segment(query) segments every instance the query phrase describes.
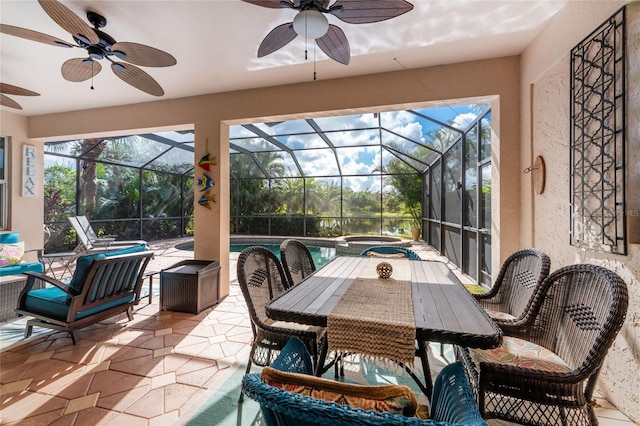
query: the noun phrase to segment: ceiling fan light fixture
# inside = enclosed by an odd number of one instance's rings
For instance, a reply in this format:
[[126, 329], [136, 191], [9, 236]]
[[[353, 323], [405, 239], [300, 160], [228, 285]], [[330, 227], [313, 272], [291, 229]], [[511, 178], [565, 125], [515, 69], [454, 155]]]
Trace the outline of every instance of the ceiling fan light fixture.
[[99, 60], [103, 59], [104, 55], [103, 51], [97, 47], [93, 46], [90, 46], [87, 48], [90, 58], [97, 60]]
[[87, 37], [84, 35], [79, 33], [74, 36], [74, 37], [86, 45], [90, 45], [92, 44], [88, 37]]
[[315, 39], [319, 38], [325, 35], [329, 28], [329, 24], [325, 15], [320, 11], [312, 9], [300, 11], [293, 20], [293, 28], [296, 33], [304, 38]]
[[127, 58], [127, 54], [125, 52], [118, 50], [112, 50], [112, 53], [118, 58], [122, 60], [124, 60]]
[[121, 72], [123, 72], [127, 69], [126, 68], [123, 64], [114, 62], [112, 65], [113, 70]]

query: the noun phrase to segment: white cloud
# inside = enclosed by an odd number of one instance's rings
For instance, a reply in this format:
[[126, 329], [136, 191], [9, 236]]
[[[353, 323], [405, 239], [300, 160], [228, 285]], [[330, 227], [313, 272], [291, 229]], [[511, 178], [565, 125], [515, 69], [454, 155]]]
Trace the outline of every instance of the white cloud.
[[[368, 190], [380, 190], [380, 178], [378, 174], [371, 174], [373, 169], [380, 165], [382, 155], [378, 131], [379, 117], [371, 113], [348, 116], [317, 118], [316, 122], [337, 148], [339, 160], [330, 148], [315, 149], [322, 146], [327, 146], [319, 136], [311, 139], [307, 136], [302, 137], [294, 135], [282, 139], [290, 146], [303, 146], [314, 149], [301, 149], [294, 151], [300, 165], [307, 176], [339, 176], [338, 161], [340, 162], [342, 175], [362, 175], [346, 178], [344, 184], [355, 191]], [[423, 119], [419, 119], [415, 114], [405, 111], [381, 112], [380, 120], [382, 127], [411, 140], [426, 143], [425, 135], [433, 131], [432, 127], [427, 130], [423, 124], [431, 125]], [[284, 134], [304, 131], [311, 132], [311, 127], [302, 120], [281, 123], [277, 125], [278, 133]], [[471, 112], [465, 112], [455, 117], [452, 125], [457, 128], [466, 129], [478, 116]], [[411, 150], [415, 149], [415, 144], [387, 133], [386, 137], [399, 145], [400, 149]], [[353, 129], [372, 128], [375, 131], [360, 131]], [[290, 171], [288, 175], [298, 175], [297, 171]], [[288, 167], [294, 167], [293, 162], [287, 162]], [[364, 146], [374, 142], [374, 146]]]

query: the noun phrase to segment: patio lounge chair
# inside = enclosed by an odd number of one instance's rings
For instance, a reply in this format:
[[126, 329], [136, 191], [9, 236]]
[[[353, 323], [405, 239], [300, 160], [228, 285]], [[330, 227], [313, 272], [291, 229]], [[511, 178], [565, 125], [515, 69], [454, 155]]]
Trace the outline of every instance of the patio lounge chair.
[[289, 286], [295, 285], [314, 272], [316, 268], [312, 255], [306, 246], [298, 240], [288, 239], [283, 241], [280, 247], [280, 256], [285, 274], [286, 274]]
[[564, 267], [550, 274], [537, 290], [523, 322], [514, 321], [512, 326], [505, 322], [501, 325], [504, 335], [501, 347], [489, 350], [469, 349], [456, 346], [457, 359], [462, 361], [479, 404], [483, 418], [496, 418], [527, 425], [597, 425], [593, 401], [594, 388], [605, 357], [625, 319], [628, 303], [627, 286], [617, 274], [597, 265], [577, 264]]
[[409, 259], [421, 260], [420, 256], [415, 252], [405, 247], [397, 246], [374, 246], [366, 249], [361, 252], [360, 256], [388, 257], [405, 257]]
[[[422, 420], [416, 417], [409, 417], [416, 408], [416, 400], [410, 389], [404, 386], [392, 385], [369, 386], [351, 384], [310, 376], [313, 370], [310, 356], [304, 344], [296, 338], [291, 338], [271, 366], [264, 369], [262, 374], [246, 374], [242, 380], [242, 392], [259, 403], [267, 426], [284, 425], [325, 425], [329, 426], [366, 425], [443, 426], [449, 425], [486, 426], [486, 422], [481, 418], [463, 369], [459, 362], [445, 366], [435, 380], [431, 401], [430, 419]], [[384, 407], [400, 413], [367, 409], [362, 406], [374, 406], [379, 410]], [[326, 395], [323, 399], [306, 396], [309, 392]]]
[[86, 216], [77, 216], [73, 217], [69, 217], [68, 220], [74, 229], [80, 241], [80, 246], [75, 251], [82, 252], [89, 252], [96, 249], [110, 249], [116, 246], [131, 246], [141, 244], [147, 245], [146, 240], [137, 240], [117, 241], [115, 236], [98, 237], [92, 227]]

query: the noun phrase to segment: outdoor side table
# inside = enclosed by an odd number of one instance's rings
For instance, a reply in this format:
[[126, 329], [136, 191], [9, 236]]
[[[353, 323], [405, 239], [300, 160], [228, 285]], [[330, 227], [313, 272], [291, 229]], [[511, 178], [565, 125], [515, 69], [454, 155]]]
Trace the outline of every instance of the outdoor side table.
[[210, 260], [184, 260], [160, 272], [160, 310], [192, 313], [197, 314], [203, 310], [218, 303], [219, 293], [219, 262]]
[[[72, 276], [71, 265], [78, 254], [74, 252], [60, 252], [58, 253], [44, 253], [42, 257], [46, 263], [45, 273], [50, 273], [54, 278], [59, 279], [64, 278], [66, 273]], [[56, 274], [54, 270], [54, 263], [60, 263], [62, 267], [62, 271], [59, 277]]]

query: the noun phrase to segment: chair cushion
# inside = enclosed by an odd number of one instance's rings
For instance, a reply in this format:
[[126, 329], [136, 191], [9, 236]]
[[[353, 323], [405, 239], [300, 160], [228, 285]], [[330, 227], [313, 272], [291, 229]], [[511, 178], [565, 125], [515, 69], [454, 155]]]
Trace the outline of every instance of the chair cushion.
[[68, 284], [69, 287], [72, 288], [78, 292], [81, 292], [82, 286], [84, 282], [88, 272], [92, 264], [95, 259], [102, 259], [106, 257], [102, 252], [97, 254], [80, 256], [76, 261], [76, 267], [73, 275], [71, 279]]
[[265, 383], [273, 387], [310, 397], [366, 410], [372, 410], [380, 412], [386, 412], [408, 416], [415, 416], [418, 401], [409, 387], [402, 385], [377, 385], [379, 386], [350, 384], [303, 374], [283, 372], [270, 367], [265, 367], [262, 371], [261, 379]]
[[487, 290], [486, 288], [480, 285], [476, 284], [464, 284], [465, 288], [472, 294], [484, 294], [488, 291]]
[[24, 242], [17, 242], [15, 243], [6, 243], [0, 244], [0, 267], [15, 265], [20, 264], [23, 260], [24, 253], [25, 249], [24, 246]]
[[1, 233], [0, 236], [0, 244], [9, 244], [18, 243], [19, 241], [19, 233], [13, 232], [9, 232], [7, 233]]
[[568, 372], [571, 370], [564, 361], [557, 355], [551, 351], [541, 346], [525, 340], [513, 337], [505, 336], [502, 344], [499, 348], [485, 350], [477, 349], [468, 349], [477, 368], [479, 368], [479, 363], [483, 362], [499, 364], [505, 364], [517, 367], [541, 370], [551, 372]]
[[267, 318], [265, 321], [265, 324], [274, 327], [290, 330], [314, 332], [319, 339], [326, 330], [326, 328], [321, 327], [302, 324], [292, 322], [280, 321], [275, 321]]
[[492, 319], [511, 320], [516, 319], [516, 317], [508, 313], [504, 312], [488, 310], [486, 310], [486, 312]]
[[27, 272], [43, 272], [44, 270], [43, 265], [37, 261], [32, 263], [21, 263], [17, 265], [8, 266], [0, 267], [0, 276], [14, 275], [18, 275]]
[[132, 246], [123, 248], [115, 250], [109, 250], [104, 253], [105, 257], [110, 257], [128, 254], [140, 252], [145, 251], [148, 247], [144, 244], [140, 244]]
[[[32, 290], [26, 296], [25, 301], [24, 310], [29, 312], [38, 313], [50, 317], [65, 321], [70, 306], [71, 298], [62, 290], [56, 287], [49, 287], [44, 289]], [[131, 295], [131, 297], [106, 303], [96, 307], [83, 311], [77, 313], [75, 319], [77, 320], [128, 302], [134, 299], [135, 295]]]
[[29, 291], [25, 299], [24, 310], [45, 315], [56, 319], [65, 320], [67, 315], [71, 299], [64, 291], [56, 287], [47, 287], [47, 288]]

